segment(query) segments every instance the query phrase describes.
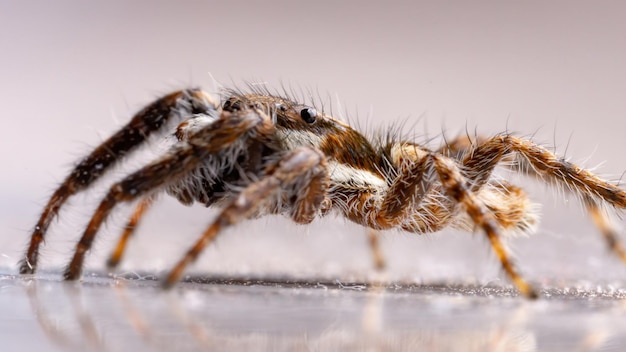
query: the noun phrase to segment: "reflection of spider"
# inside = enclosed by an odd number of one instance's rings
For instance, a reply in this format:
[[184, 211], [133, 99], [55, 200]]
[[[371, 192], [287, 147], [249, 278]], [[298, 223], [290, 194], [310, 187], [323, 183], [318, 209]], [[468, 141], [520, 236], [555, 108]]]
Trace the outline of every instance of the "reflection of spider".
[[118, 264], [128, 238], [157, 193], [165, 191], [186, 205], [196, 201], [207, 205], [223, 205], [223, 210], [167, 277], [164, 286], [171, 286], [179, 279], [184, 270], [223, 229], [245, 219], [271, 214], [287, 214], [297, 223], [306, 224], [333, 211], [357, 223], [376, 230], [396, 228], [420, 234], [439, 230], [448, 226], [470, 230], [479, 229], [485, 233], [507, 274], [523, 295], [533, 298], [538, 294], [517, 272], [500, 238], [502, 233], [508, 231], [528, 232], [536, 222], [533, 206], [520, 188], [492, 177], [493, 170], [502, 161], [513, 168], [574, 192], [578, 195], [605, 236], [610, 248], [626, 262], [626, 255], [604, 213], [604, 205], [626, 208], [625, 191], [570, 163], [528, 140], [505, 134], [486, 139], [458, 138], [435, 152], [412, 142], [397, 140], [390, 136], [371, 141], [347, 125], [311, 107], [256, 89], [246, 94], [232, 91], [220, 106], [201, 90], [190, 89], [172, 93], [156, 101], [141, 111], [126, 125], [81, 161], [52, 196], [34, 230], [28, 250], [20, 265], [22, 275], [36, 271], [39, 248], [49, 224], [70, 196], [87, 188], [109, 168], [143, 143], [150, 134], [167, 128], [171, 122], [178, 123], [175, 134], [178, 140], [163, 156], [113, 185], [97, 209], [78, 244], [63, 277], [72, 281], [80, 276], [84, 258], [98, 230], [117, 203], [140, 200], [116, 249], [109, 261], [110, 268]]

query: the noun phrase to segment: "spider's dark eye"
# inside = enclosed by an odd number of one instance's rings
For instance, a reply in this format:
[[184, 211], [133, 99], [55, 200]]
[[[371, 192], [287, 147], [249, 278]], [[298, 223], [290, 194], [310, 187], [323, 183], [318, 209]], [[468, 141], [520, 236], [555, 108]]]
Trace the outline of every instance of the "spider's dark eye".
[[223, 110], [230, 112], [241, 110], [241, 101], [235, 98], [232, 98], [223, 103]]
[[304, 121], [308, 123], [312, 123], [315, 122], [317, 115], [317, 111], [313, 108], [305, 108], [300, 111], [300, 114]]

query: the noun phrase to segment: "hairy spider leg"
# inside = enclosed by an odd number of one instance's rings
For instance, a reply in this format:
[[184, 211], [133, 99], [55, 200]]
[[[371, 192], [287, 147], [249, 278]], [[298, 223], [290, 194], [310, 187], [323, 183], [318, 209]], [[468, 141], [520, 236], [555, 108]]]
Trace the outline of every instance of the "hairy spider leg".
[[171, 288], [180, 278], [186, 267], [197, 259], [199, 255], [215, 238], [223, 230], [248, 218], [252, 215], [282, 190], [294, 187], [301, 190], [303, 197], [298, 200], [296, 208], [300, 208], [303, 212], [292, 212], [292, 218], [297, 222], [309, 222], [319, 211], [325, 196], [329, 178], [324, 156], [319, 151], [305, 147], [296, 149], [285, 156], [271, 169], [265, 177], [247, 187], [225, 207], [194, 245], [187, 252], [166, 277], [162, 284], [164, 288]]
[[373, 259], [375, 270], [381, 270], [385, 269], [386, 265], [386, 261], [380, 244], [380, 235], [379, 231], [372, 229], [367, 228], [367, 231], [369, 248]]
[[606, 209], [601, 207], [597, 202], [587, 199], [585, 203], [592, 219], [603, 235], [609, 250], [613, 252], [622, 262], [626, 263], [626, 250], [623, 245], [623, 244], [619, 239], [619, 235], [614, 227], [609, 220], [608, 214], [606, 214]]
[[580, 196], [592, 219], [601, 232], [610, 250], [626, 264], [626, 251], [619, 240], [619, 236], [611, 224], [607, 215], [603, 210], [600, 203], [605, 202], [617, 208], [626, 208], [626, 192], [618, 187], [579, 167], [560, 158], [545, 148], [527, 140], [508, 135], [502, 135], [491, 138], [476, 146], [464, 157], [463, 164], [467, 176], [472, 182], [472, 190], [476, 191], [487, 182], [497, 164], [515, 152], [518, 156], [519, 164], [517, 168], [540, 179], [546, 177], [556, 184], [566, 186], [572, 191]]
[[[326, 191], [328, 184], [328, 179], [325, 175], [319, 174], [312, 177], [306, 186], [297, 186], [298, 191], [291, 216], [296, 223], [303, 224], [308, 224], [314, 220], [321, 203], [325, 199]], [[107, 262], [107, 266], [111, 269], [115, 268], [120, 262], [129, 239], [133, 236], [140, 220], [145, 214], [148, 209], [153, 205], [155, 197], [145, 197], [135, 208], [131, 217], [124, 228], [123, 232], [113, 252]], [[384, 265], [381, 253], [379, 253], [380, 249], [375, 250], [377, 261], [377, 267], [382, 268]], [[378, 247], [377, 243], [371, 245]]]
[[462, 174], [460, 169], [454, 161], [444, 156], [433, 153], [430, 156], [442, 184], [448, 195], [456, 201], [464, 206], [466, 212], [477, 226], [482, 228], [499, 260], [506, 273], [523, 296], [532, 299], [537, 299], [538, 295], [534, 288], [527, 282], [522, 277], [517, 271], [505, 247], [500, 238], [499, 227], [494, 215], [480, 200], [471, 189], [471, 184]]
[[196, 113], [204, 113], [216, 109], [216, 105], [207, 94], [197, 89], [190, 89], [175, 92], [160, 98], [140, 111], [122, 128], [96, 148], [76, 166], [50, 198], [33, 230], [27, 251], [19, 264], [19, 273], [24, 274], [31, 274], [36, 272], [39, 254], [39, 248], [42, 243], [52, 220], [69, 197], [85, 189], [102, 176], [108, 169], [143, 143], [149, 135], [158, 131], [171, 120], [179, 121]]
[[[415, 154], [427, 155], [422, 148], [412, 145], [406, 145], [392, 150], [395, 165], [398, 165], [399, 173], [394, 179], [389, 187], [382, 188], [378, 185], [371, 184], [353, 185], [340, 183], [333, 186], [333, 191], [339, 195], [348, 195], [334, 197], [342, 200], [345, 205], [338, 205], [343, 211], [347, 218], [357, 223], [376, 230], [391, 229], [399, 225], [406, 213], [417, 206], [427, 193], [428, 186], [423, 180], [428, 165], [426, 161]], [[381, 182], [385, 181], [381, 177]]]
[[110, 270], [116, 268], [120, 263], [129, 240], [135, 233], [141, 219], [153, 204], [155, 200], [155, 196], [150, 196], [142, 199], [136, 206], [130, 218], [125, 226], [117, 243], [107, 262], [107, 266]]
[[[381, 190], [362, 189], [358, 196], [350, 199], [346, 207], [346, 216], [356, 222], [375, 229], [383, 229], [399, 226], [408, 231], [421, 233], [439, 230], [449, 222], [453, 213], [452, 207], [461, 204], [473, 223], [484, 231], [504, 270], [523, 295], [530, 298], [537, 298], [537, 293], [518, 273], [500, 238], [500, 229], [494, 214], [470, 189], [468, 181], [462, 174], [454, 160], [412, 144], [404, 142], [391, 149], [391, 161], [400, 172], [388, 189], [384, 191], [380, 207], [376, 206], [381, 197]], [[438, 176], [446, 194], [453, 203], [447, 204], [433, 200], [439, 190], [432, 188], [434, 180], [430, 171], [434, 170]], [[390, 200], [396, 197], [402, 201], [396, 203]], [[418, 218], [417, 222], [410, 220]]]
[[408, 204], [418, 205], [427, 192], [427, 184], [423, 182], [426, 169], [426, 161], [418, 157], [428, 154], [425, 150], [414, 144], [406, 142], [392, 148], [392, 163], [397, 166], [399, 173], [385, 193], [379, 207], [373, 206], [380, 191], [375, 188], [371, 189], [356, 189], [352, 186], [346, 185], [336, 185], [338, 193], [354, 194], [346, 199], [346, 205], [344, 209], [345, 216], [367, 228], [368, 241], [375, 268], [379, 270], [385, 269], [386, 263], [380, 244], [379, 238], [380, 234], [378, 230], [389, 229], [397, 226], [404, 216], [407, 209], [411, 208]]
[[200, 130], [186, 142], [180, 142], [172, 147], [166, 155], [149, 165], [139, 170], [112, 186], [97, 209], [77, 245], [72, 259], [64, 273], [64, 279], [69, 280], [75, 280], [79, 278], [82, 268], [86, 252], [90, 249], [97, 232], [112, 210], [118, 203], [132, 201], [180, 178], [192, 170], [202, 161], [210, 155], [218, 152], [228, 147], [247, 133], [253, 130], [258, 134], [268, 135], [272, 127], [269, 118], [259, 110], [244, 109], [236, 112], [222, 112], [219, 119]]
[[428, 192], [429, 184], [425, 182], [428, 166], [428, 151], [416, 145], [404, 142], [392, 148], [391, 153], [392, 162], [398, 170], [399, 174], [394, 180], [384, 196], [380, 209], [377, 214], [376, 221], [377, 224], [383, 224], [387, 228], [395, 227], [402, 218], [407, 209], [415, 208], [411, 204], [419, 204]]

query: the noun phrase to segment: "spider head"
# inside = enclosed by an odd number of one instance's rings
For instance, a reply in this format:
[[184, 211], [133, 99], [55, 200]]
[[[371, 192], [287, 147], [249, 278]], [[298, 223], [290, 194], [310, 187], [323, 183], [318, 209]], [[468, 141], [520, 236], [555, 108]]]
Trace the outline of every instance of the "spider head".
[[363, 169], [375, 169], [376, 155], [374, 149], [366, 138], [348, 125], [324, 113], [312, 106], [293, 101], [284, 97], [265, 94], [232, 95], [223, 104], [223, 110], [234, 111], [246, 108], [263, 110], [267, 115], [271, 117], [274, 124], [276, 141], [282, 150], [293, 150], [300, 147], [307, 147], [319, 150], [329, 159], [344, 164]]
[[[345, 123], [330, 116], [313, 107], [292, 101], [284, 98], [270, 97], [272, 101], [267, 105], [274, 108], [270, 115], [275, 116], [276, 133], [285, 149], [293, 150], [298, 147], [308, 147], [316, 149], [322, 152], [328, 160], [343, 164], [348, 167], [373, 171], [377, 170], [378, 156], [368, 139]], [[268, 95], [263, 97], [268, 99]]]

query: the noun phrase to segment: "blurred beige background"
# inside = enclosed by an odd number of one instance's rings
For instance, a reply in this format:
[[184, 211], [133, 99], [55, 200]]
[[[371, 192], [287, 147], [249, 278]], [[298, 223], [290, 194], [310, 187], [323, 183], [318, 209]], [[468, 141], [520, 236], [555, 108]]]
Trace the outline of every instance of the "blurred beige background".
[[[273, 88], [283, 83], [331, 97], [336, 110], [369, 129], [404, 121], [406, 128], [425, 140], [445, 132], [449, 136], [468, 130], [488, 134], [509, 130], [529, 135], [580, 162], [615, 180], [626, 170], [626, 6], [621, 2], [542, 1], [406, 2], [387, 3], [318, 1], [304, 2], [115, 1], [86, 3], [76, 1], [34, 2], [0, 1], [0, 100], [2, 108], [0, 195], [0, 266], [12, 273], [32, 227], [49, 195], [78, 159], [128, 119], [131, 114], [162, 93], [188, 86], [201, 86], [214, 92], [216, 83], [266, 82]], [[339, 219], [326, 219], [308, 227], [297, 227], [278, 217], [248, 223], [224, 234], [193, 269], [205, 273], [261, 274], [361, 278], [373, 272], [364, 234], [359, 227]], [[537, 236], [511, 241], [530, 280], [563, 277], [575, 280], [620, 280], [626, 276], [626, 267], [607, 255], [602, 241], [580, 208], [566, 197], [524, 180], [535, 199], [543, 203], [544, 218]], [[388, 274], [392, 278], [429, 281], [477, 279], [485, 283], [501, 278], [495, 259], [482, 237], [448, 231], [428, 236], [388, 233], [381, 242], [390, 263]], [[190, 245], [214, 214], [201, 207], [185, 208], [165, 199], [148, 217], [121, 270], [144, 270], [157, 272], [169, 266]], [[125, 173], [120, 168], [90, 193], [74, 197], [53, 226], [44, 251], [43, 268], [56, 269], [66, 261], [95, 204], [111, 182]], [[124, 219], [124, 207], [100, 236], [88, 264], [99, 270]], [[126, 170], [136, 168], [151, 157], [132, 159]]]

